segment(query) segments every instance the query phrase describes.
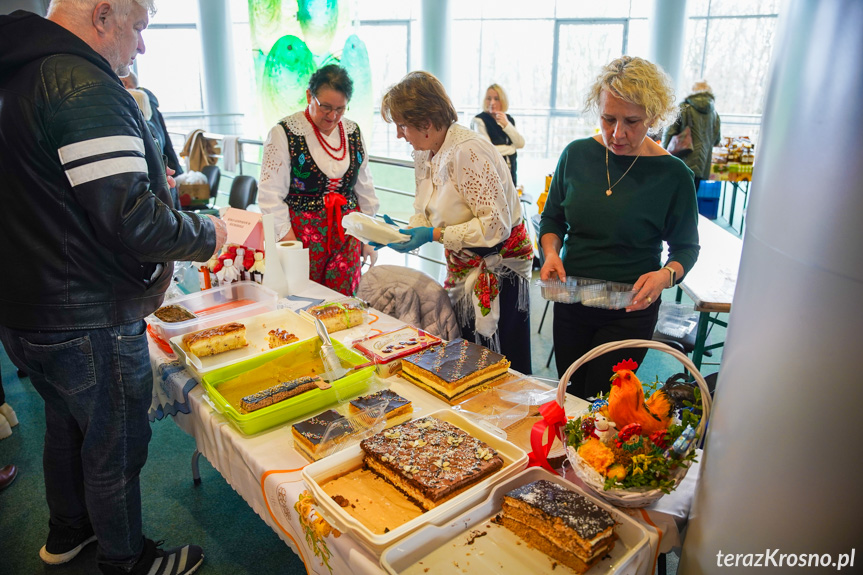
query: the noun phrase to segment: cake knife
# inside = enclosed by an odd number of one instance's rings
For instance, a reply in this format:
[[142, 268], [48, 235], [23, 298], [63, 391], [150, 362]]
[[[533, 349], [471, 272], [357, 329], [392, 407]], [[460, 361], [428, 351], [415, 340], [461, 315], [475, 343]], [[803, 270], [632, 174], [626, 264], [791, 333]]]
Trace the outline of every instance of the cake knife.
[[331, 383], [344, 376], [349, 370], [341, 366], [341, 361], [336, 352], [326, 328], [320, 319], [314, 317], [314, 321], [317, 333], [321, 341], [321, 349], [320, 354], [324, 368], [322, 379]]

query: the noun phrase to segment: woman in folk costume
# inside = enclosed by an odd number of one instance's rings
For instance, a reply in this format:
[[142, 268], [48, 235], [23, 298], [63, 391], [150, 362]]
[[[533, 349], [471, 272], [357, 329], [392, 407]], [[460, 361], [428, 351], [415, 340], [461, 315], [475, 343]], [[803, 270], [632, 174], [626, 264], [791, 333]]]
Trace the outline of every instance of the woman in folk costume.
[[410, 227], [401, 232], [412, 236], [408, 242], [388, 244], [402, 254], [434, 240], [445, 246], [448, 273], [445, 284], [457, 314], [464, 339], [477, 342], [503, 354], [512, 362], [513, 369], [531, 374], [528, 283], [534, 254], [522, 215], [521, 206], [506, 163], [489, 140], [456, 123], [457, 115], [451, 101], [439, 80], [427, 72], [411, 72], [384, 95], [381, 105], [382, 118], [397, 125], [397, 137], [405, 139], [414, 149], [416, 185], [415, 213], [410, 219]]
[[368, 164], [368, 154], [358, 125], [343, 117], [353, 92], [353, 83], [346, 71], [338, 65], [326, 65], [311, 76], [306, 94], [308, 105], [306, 109], [284, 118], [271, 130], [265, 143], [259, 188], [259, 204], [263, 213], [274, 215], [276, 236], [282, 241], [298, 240], [309, 250], [310, 266], [310, 279], [346, 295], [353, 295], [358, 287], [363, 256], [370, 256], [373, 264], [375, 256], [372, 248], [345, 234], [341, 224], [342, 215], [357, 211], [374, 216], [379, 206]]

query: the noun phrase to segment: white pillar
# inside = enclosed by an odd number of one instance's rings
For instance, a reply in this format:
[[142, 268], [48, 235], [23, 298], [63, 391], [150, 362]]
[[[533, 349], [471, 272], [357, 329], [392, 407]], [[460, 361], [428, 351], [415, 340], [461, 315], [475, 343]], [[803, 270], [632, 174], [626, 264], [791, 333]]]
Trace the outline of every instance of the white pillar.
[[684, 50], [684, 41], [686, 17], [686, 0], [655, 0], [651, 20], [650, 60], [661, 67], [670, 75], [673, 80], [678, 94], [682, 94], [687, 90], [680, 84], [681, 66]]
[[422, 69], [435, 75], [449, 92], [450, 87], [451, 33], [451, 23], [450, 0], [422, 0], [422, 18], [421, 22], [422, 30]]
[[237, 134], [241, 125], [241, 118], [231, 115], [239, 112], [237, 94], [235, 86], [234, 60], [229, 0], [198, 0], [199, 24], [198, 28], [201, 41], [202, 53], [203, 96], [205, 113], [209, 116], [207, 129], [213, 132], [227, 134]]
[[[693, 575], [705, 573], [822, 573], [838, 571], [836, 567], [813, 568], [809, 554], [837, 562], [857, 549], [853, 568], [847, 562], [841, 572], [858, 573], [863, 569], [863, 500], [861, 455], [863, 386], [860, 363], [861, 302], [863, 298], [863, 145], [863, 108], [858, 101], [863, 89], [863, 4], [857, 0], [793, 0], [784, 4], [775, 46], [737, 284], [699, 482], [678, 572]], [[766, 569], [745, 566], [746, 554], [768, 554], [777, 549]], [[795, 554], [793, 566], [788, 559], [778, 568], [779, 554]]]

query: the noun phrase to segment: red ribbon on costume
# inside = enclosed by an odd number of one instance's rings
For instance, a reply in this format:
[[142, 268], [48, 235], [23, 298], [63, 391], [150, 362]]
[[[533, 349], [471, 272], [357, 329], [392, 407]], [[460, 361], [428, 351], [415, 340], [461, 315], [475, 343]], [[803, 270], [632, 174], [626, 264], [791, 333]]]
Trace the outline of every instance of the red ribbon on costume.
[[[532, 451], [529, 455], [528, 467], [539, 466], [553, 473], [558, 474], [549, 464], [547, 458], [555, 438], [560, 436], [561, 430], [567, 421], [564, 409], [555, 401], [540, 406], [539, 411], [544, 418], [533, 426], [530, 436]], [[549, 430], [547, 443], [542, 443], [547, 429]]]
[[342, 207], [347, 204], [347, 199], [341, 194], [334, 192], [324, 194], [324, 203], [327, 216], [327, 225], [328, 229], [327, 236], [327, 252], [331, 252], [331, 236], [334, 224], [338, 231], [339, 237], [343, 242], [345, 238], [345, 233], [341, 223], [342, 219]]

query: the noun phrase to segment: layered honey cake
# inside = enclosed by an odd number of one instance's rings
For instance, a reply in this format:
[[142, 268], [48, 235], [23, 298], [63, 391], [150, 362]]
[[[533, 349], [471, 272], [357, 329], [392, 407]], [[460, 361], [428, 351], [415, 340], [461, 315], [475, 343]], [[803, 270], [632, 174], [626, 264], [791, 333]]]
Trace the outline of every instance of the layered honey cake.
[[427, 510], [432, 509], [450, 499], [503, 467], [503, 459], [493, 448], [450, 423], [431, 417], [426, 417], [393, 427], [362, 441], [360, 445], [364, 453], [364, 463], [371, 469]]
[[507, 373], [510, 363], [504, 356], [477, 344], [458, 338], [445, 344], [423, 350], [402, 360], [402, 377], [452, 404], [474, 389], [498, 379]]
[[502, 524], [529, 544], [579, 573], [584, 573], [601, 560], [614, 546], [616, 536], [613, 530], [615, 522], [610, 513], [579, 494], [547, 480], [538, 480], [509, 492], [504, 497], [501, 514]]
[[271, 349], [299, 341], [299, 338], [295, 335], [281, 328], [276, 328], [268, 332], [268, 338], [269, 348]]
[[347, 329], [362, 324], [365, 318], [364, 310], [359, 303], [349, 302], [332, 302], [315, 306], [308, 309], [308, 313], [314, 317], [321, 320], [329, 333]]
[[[325, 439], [332, 440], [351, 433], [351, 427], [345, 418], [335, 410], [328, 410], [304, 421], [292, 425], [292, 433], [296, 447], [300, 452], [313, 461], [317, 461], [322, 455], [319, 451]], [[329, 436], [325, 438], [328, 428], [330, 429]]]
[[234, 322], [183, 335], [182, 342], [191, 353], [199, 357], [204, 357], [247, 346], [246, 335], [246, 328], [242, 323]]
[[316, 376], [306, 376], [293, 380], [279, 383], [271, 387], [247, 396], [243, 397], [240, 402], [240, 406], [244, 411], [249, 412], [255, 411], [285, 400], [318, 387], [316, 382], [321, 379]]
[[358, 397], [350, 402], [349, 409], [351, 413], [357, 413], [371, 406], [384, 401], [388, 402], [385, 408], [386, 420], [386, 428], [405, 422], [411, 418], [413, 411], [413, 407], [411, 401], [388, 389], [386, 389], [367, 395]]

